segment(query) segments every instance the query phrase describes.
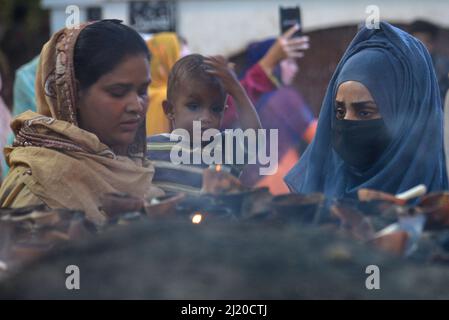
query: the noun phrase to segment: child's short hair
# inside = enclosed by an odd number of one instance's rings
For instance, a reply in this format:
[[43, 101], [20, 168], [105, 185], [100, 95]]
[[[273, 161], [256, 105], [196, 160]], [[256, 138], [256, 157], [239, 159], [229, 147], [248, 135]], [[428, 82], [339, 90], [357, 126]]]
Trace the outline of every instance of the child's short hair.
[[184, 57], [177, 61], [171, 70], [168, 80], [167, 89], [167, 100], [173, 102], [178, 92], [180, 85], [183, 81], [189, 81], [193, 80], [200, 81], [219, 90], [224, 101], [226, 97], [226, 93], [221, 80], [217, 77], [206, 72], [210, 67], [204, 61], [204, 56], [197, 54], [192, 54]]

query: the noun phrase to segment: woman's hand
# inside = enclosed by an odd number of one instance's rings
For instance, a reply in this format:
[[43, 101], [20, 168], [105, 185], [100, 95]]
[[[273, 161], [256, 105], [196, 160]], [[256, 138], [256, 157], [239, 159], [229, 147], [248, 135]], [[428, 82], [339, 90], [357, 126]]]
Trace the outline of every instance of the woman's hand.
[[298, 59], [304, 56], [304, 51], [309, 48], [309, 36], [293, 37], [294, 33], [298, 30], [299, 26], [295, 25], [287, 30], [284, 34], [280, 36], [265, 55], [259, 62], [261, 66], [267, 74], [271, 74], [274, 68], [283, 60], [289, 58], [294, 59]]
[[128, 194], [120, 193], [105, 193], [100, 198], [100, 202], [101, 204], [100, 209], [107, 214], [109, 220], [117, 219], [120, 215], [125, 213], [139, 211], [143, 209], [144, 203], [144, 199], [132, 196]]

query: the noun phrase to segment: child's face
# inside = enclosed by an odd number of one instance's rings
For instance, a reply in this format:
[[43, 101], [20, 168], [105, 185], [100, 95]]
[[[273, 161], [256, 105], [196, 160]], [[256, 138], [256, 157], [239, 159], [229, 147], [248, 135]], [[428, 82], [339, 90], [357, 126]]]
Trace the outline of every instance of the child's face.
[[220, 129], [225, 106], [225, 96], [216, 86], [208, 84], [203, 81], [193, 80], [186, 80], [179, 84], [177, 92], [172, 102], [164, 101], [163, 106], [167, 116], [172, 122], [173, 129], [177, 129], [181, 128], [188, 131], [192, 139], [193, 125], [193, 121], [201, 121], [201, 126], [202, 132], [211, 128]]

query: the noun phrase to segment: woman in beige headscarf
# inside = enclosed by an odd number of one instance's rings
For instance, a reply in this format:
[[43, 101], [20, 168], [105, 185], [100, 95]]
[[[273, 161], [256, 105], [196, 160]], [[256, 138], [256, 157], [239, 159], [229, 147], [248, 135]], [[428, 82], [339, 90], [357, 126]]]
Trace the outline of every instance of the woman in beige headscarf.
[[85, 211], [89, 219], [98, 224], [105, 223], [106, 214], [100, 208], [100, 198], [104, 193], [123, 192], [142, 198], [154, 191], [151, 182], [154, 170], [145, 158], [145, 114], [147, 106], [147, 87], [150, 82], [149, 53], [145, 43], [135, 31], [116, 20], [104, 20], [74, 29], [64, 29], [56, 33], [43, 48], [36, 80], [37, 113], [28, 110], [11, 122], [16, 138], [12, 147], [6, 149], [5, 154], [11, 170], [0, 189], [0, 203], [2, 207], [19, 207], [43, 203], [53, 208], [67, 208]]

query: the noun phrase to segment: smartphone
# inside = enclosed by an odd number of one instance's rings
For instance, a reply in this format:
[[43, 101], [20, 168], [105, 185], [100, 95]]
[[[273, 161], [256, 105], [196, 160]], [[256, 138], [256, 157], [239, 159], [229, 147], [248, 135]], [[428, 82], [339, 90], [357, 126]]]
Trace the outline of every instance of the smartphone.
[[282, 5], [279, 9], [280, 17], [280, 27], [281, 35], [295, 24], [297, 23], [299, 26], [299, 30], [294, 33], [293, 37], [301, 36], [302, 34], [302, 26], [300, 8], [299, 6], [291, 7], [282, 7]]

